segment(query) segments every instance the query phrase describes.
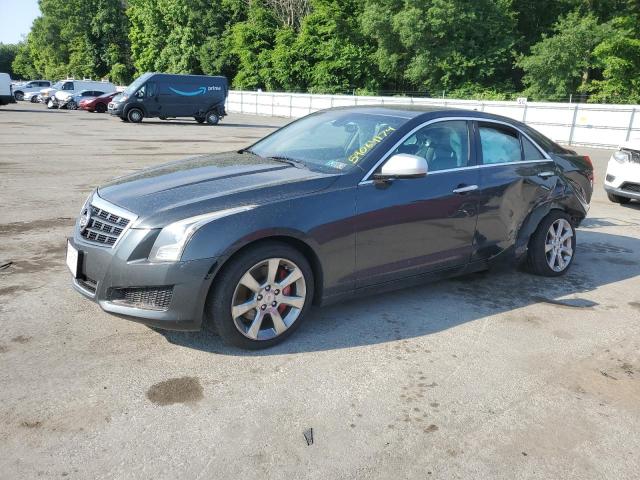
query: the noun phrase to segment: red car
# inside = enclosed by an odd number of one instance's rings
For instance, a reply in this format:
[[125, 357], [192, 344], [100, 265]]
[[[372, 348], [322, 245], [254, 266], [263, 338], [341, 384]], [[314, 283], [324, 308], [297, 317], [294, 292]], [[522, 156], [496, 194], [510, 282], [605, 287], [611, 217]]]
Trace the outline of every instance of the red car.
[[79, 108], [87, 111], [94, 112], [103, 113], [107, 111], [107, 107], [109, 103], [119, 92], [110, 92], [97, 97], [94, 97], [81, 100], [79, 104]]

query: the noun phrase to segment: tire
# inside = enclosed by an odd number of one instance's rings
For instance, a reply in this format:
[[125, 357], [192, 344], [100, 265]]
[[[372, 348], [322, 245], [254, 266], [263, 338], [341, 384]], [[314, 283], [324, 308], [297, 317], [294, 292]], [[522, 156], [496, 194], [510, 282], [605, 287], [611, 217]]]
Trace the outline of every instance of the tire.
[[69, 110], [76, 110], [78, 107], [75, 101], [70, 101], [66, 104], [66, 108]]
[[216, 111], [208, 111], [205, 117], [206, 121], [209, 125], [216, 125], [220, 122], [220, 117]]
[[24, 100], [24, 94], [22, 91], [18, 91], [14, 93], [14, 97], [16, 101], [20, 101]]
[[96, 104], [95, 111], [99, 113], [105, 113], [107, 110], [107, 106], [101, 103], [97, 103], [99, 104]]
[[629, 198], [617, 195], [611, 193], [607, 193], [608, 198], [611, 202], [621, 204], [628, 204], [631, 200]]
[[206, 119], [205, 117], [201, 117], [195, 116], [194, 119], [195, 119], [197, 123], [202, 124], [204, 123]]
[[[206, 311], [207, 316], [224, 342], [240, 348], [253, 350], [267, 348], [282, 342], [299, 328], [313, 299], [314, 285], [313, 273], [307, 259], [297, 250], [290, 246], [277, 242], [265, 242], [240, 253], [237, 257], [231, 259], [216, 278], [208, 297]], [[279, 281], [267, 281], [267, 272], [276, 272], [274, 276], [282, 281], [294, 273], [296, 280], [278, 290]], [[236, 309], [235, 318], [232, 308], [249, 302], [256, 305], [246, 309]], [[295, 301], [297, 306], [293, 306], [283, 299]], [[250, 290], [245, 284], [253, 285]], [[258, 315], [260, 320], [256, 322]]]
[[[529, 242], [528, 255], [528, 266], [530, 271], [537, 275], [552, 277], [563, 275], [568, 271], [575, 257], [576, 239], [575, 229], [571, 217], [565, 213], [558, 210], [553, 210], [541, 221]], [[560, 240], [556, 241], [558, 235], [560, 236]]]
[[38, 99], [35, 95], [31, 97], [30, 102], [33, 103], [38, 103]]
[[129, 122], [134, 123], [141, 123], [144, 117], [143, 111], [137, 108], [131, 108], [127, 113], [127, 118]]

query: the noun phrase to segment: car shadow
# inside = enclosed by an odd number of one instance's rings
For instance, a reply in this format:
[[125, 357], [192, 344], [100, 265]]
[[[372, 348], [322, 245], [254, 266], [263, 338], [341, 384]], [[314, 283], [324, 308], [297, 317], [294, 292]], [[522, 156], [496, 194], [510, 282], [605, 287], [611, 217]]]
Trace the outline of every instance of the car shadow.
[[[307, 319], [297, 332], [282, 343], [266, 350], [246, 351], [225, 345], [219, 337], [208, 331], [194, 332], [158, 331], [172, 344], [218, 354], [240, 356], [259, 356], [330, 350], [355, 347], [426, 336], [494, 315], [509, 312], [518, 317], [526, 317], [527, 313], [519, 310], [524, 307], [544, 303], [557, 310], [558, 318], [569, 309], [579, 310], [612, 309], [618, 305], [600, 305], [588, 295], [600, 287], [640, 276], [640, 239], [592, 231], [588, 226], [578, 230], [576, 256], [570, 271], [564, 276], [552, 278], [540, 277], [508, 267], [497, 267], [488, 272], [470, 275], [379, 295], [366, 297], [340, 304], [311, 310]], [[640, 302], [640, 291], [637, 297], [626, 300]]]

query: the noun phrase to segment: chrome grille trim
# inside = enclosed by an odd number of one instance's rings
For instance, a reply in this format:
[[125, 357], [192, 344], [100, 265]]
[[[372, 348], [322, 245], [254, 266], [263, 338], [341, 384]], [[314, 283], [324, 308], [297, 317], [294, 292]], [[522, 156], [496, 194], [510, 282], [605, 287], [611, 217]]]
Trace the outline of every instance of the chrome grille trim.
[[629, 154], [630, 161], [633, 163], [639, 163], [640, 165], [640, 151], [638, 151], [626, 148], [622, 148], [621, 150]]
[[101, 198], [95, 193], [87, 203], [87, 207], [91, 209], [91, 217], [87, 226], [80, 232], [80, 236], [86, 241], [93, 244], [109, 248], [113, 248], [137, 219], [136, 215], [108, 202]]

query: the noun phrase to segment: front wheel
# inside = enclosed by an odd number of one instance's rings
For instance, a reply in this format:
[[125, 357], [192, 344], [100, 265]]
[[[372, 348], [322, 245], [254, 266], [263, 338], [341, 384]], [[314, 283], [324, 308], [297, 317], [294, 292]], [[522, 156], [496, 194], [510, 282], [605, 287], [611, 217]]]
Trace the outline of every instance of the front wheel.
[[217, 331], [226, 343], [245, 349], [260, 349], [272, 346], [282, 341], [294, 332], [300, 325], [312, 301], [314, 286], [313, 273], [307, 260], [299, 251], [287, 245], [274, 242], [269, 242], [243, 252], [226, 266], [214, 282], [216, 286], [211, 292], [207, 305], [207, 311]]
[[20, 91], [19, 91], [14, 94], [14, 98], [18, 101], [20, 101], [24, 100], [24, 93]]
[[99, 103], [98, 103], [95, 108], [95, 111], [99, 113], [104, 113], [107, 111], [107, 107], [105, 104]]
[[32, 96], [30, 100], [32, 104], [33, 103], [38, 103], [38, 99], [36, 95]]
[[630, 202], [629, 198], [617, 195], [611, 193], [607, 193], [608, 199], [612, 202], [620, 204], [626, 204]]
[[144, 115], [142, 111], [140, 109], [136, 108], [131, 108], [127, 114], [127, 118], [130, 122], [135, 123], [140, 123], [143, 119]]
[[565, 274], [573, 262], [576, 244], [575, 230], [571, 218], [563, 212], [554, 210], [544, 218], [531, 238], [529, 245], [528, 258], [529, 270], [535, 274], [545, 276], [559, 276]]
[[67, 103], [66, 108], [69, 110], [75, 110], [78, 108], [76, 102], [72, 100]]

